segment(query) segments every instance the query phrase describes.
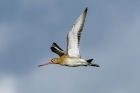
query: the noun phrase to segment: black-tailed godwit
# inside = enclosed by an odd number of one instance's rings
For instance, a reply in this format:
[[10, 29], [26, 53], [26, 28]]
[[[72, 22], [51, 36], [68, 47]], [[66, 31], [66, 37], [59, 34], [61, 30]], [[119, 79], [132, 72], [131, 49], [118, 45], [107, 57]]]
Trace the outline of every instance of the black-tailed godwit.
[[58, 64], [64, 66], [74, 67], [81, 66], [91, 66], [100, 67], [99, 65], [92, 63], [92, 61], [93, 59], [86, 60], [82, 59], [79, 53], [79, 47], [81, 35], [81, 33], [83, 29], [84, 25], [87, 12], [88, 9], [86, 8], [84, 11], [79, 17], [73, 25], [71, 29], [67, 35], [67, 49], [68, 50], [64, 51], [55, 43], [53, 43], [51, 48], [52, 52], [56, 53], [57, 54], [61, 57], [57, 58], [55, 58], [51, 59], [51, 61], [44, 64], [38, 66], [38, 67], [50, 64]]

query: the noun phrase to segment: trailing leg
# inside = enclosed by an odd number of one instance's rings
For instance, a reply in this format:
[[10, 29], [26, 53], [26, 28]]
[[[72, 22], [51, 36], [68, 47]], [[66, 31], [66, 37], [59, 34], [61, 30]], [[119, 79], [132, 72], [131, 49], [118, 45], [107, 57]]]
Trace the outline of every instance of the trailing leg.
[[98, 64], [90, 63], [89, 66], [101, 67], [98, 65]]

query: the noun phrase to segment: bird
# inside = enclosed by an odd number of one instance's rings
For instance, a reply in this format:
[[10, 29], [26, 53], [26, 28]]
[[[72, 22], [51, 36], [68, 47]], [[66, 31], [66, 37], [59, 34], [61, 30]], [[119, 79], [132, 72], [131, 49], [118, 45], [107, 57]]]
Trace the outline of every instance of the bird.
[[86, 66], [101, 67], [98, 64], [92, 63], [93, 59], [87, 59], [89, 60], [82, 59], [80, 54], [79, 52], [79, 48], [81, 36], [81, 33], [84, 27], [86, 16], [88, 9], [87, 7], [78, 18], [73, 25], [68, 33], [66, 38], [67, 40], [67, 48], [65, 52], [63, 49], [62, 49], [54, 42], [51, 47], [51, 51], [59, 55], [59, 58], [52, 58], [51, 61], [40, 65], [38, 67], [47, 65], [52, 64], [58, 64], [62, 66], [75, 67], [82, 66]]

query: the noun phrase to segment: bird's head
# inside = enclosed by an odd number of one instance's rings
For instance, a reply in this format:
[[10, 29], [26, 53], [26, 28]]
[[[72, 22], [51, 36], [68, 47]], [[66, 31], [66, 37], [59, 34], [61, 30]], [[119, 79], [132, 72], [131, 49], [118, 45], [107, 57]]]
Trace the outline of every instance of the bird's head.
[[52, 58], [51, 61], [52, 64], [58, 64], [58, 58]]
[[51, 61], [44, 64], [38, 66], [38, 67], [43, 66], [50, 64], [58, 64], [58, 58], [55, 58], [51, 59]]

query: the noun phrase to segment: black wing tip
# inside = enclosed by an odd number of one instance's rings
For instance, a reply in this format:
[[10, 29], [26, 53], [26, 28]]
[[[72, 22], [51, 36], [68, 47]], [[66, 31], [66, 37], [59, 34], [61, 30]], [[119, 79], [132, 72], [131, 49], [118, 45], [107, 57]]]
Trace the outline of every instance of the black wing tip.
[[54, 41], [52, 45], [53, 46], [57, 46], [57, 45]]
[[85, 12], [87, 12], [88, 8], [89, 7], [86, 7]]
[[88, 7], [86, 7], [86, 9], [84, 11], [85, 15], [87, 13]]
[[56, 45], [56, 43], [54, 42], [52, 43]]
[[62, 49], [54, 42], [53, 41], [52, 47], [56, 47], [61, 50], [63, 51], [63, 49]]
[[53, 49], [53, 47], [50, 47], [50, 49]]
[[53, 52], [57, 50], [53, 47], [51, 47], [52, 52]]

